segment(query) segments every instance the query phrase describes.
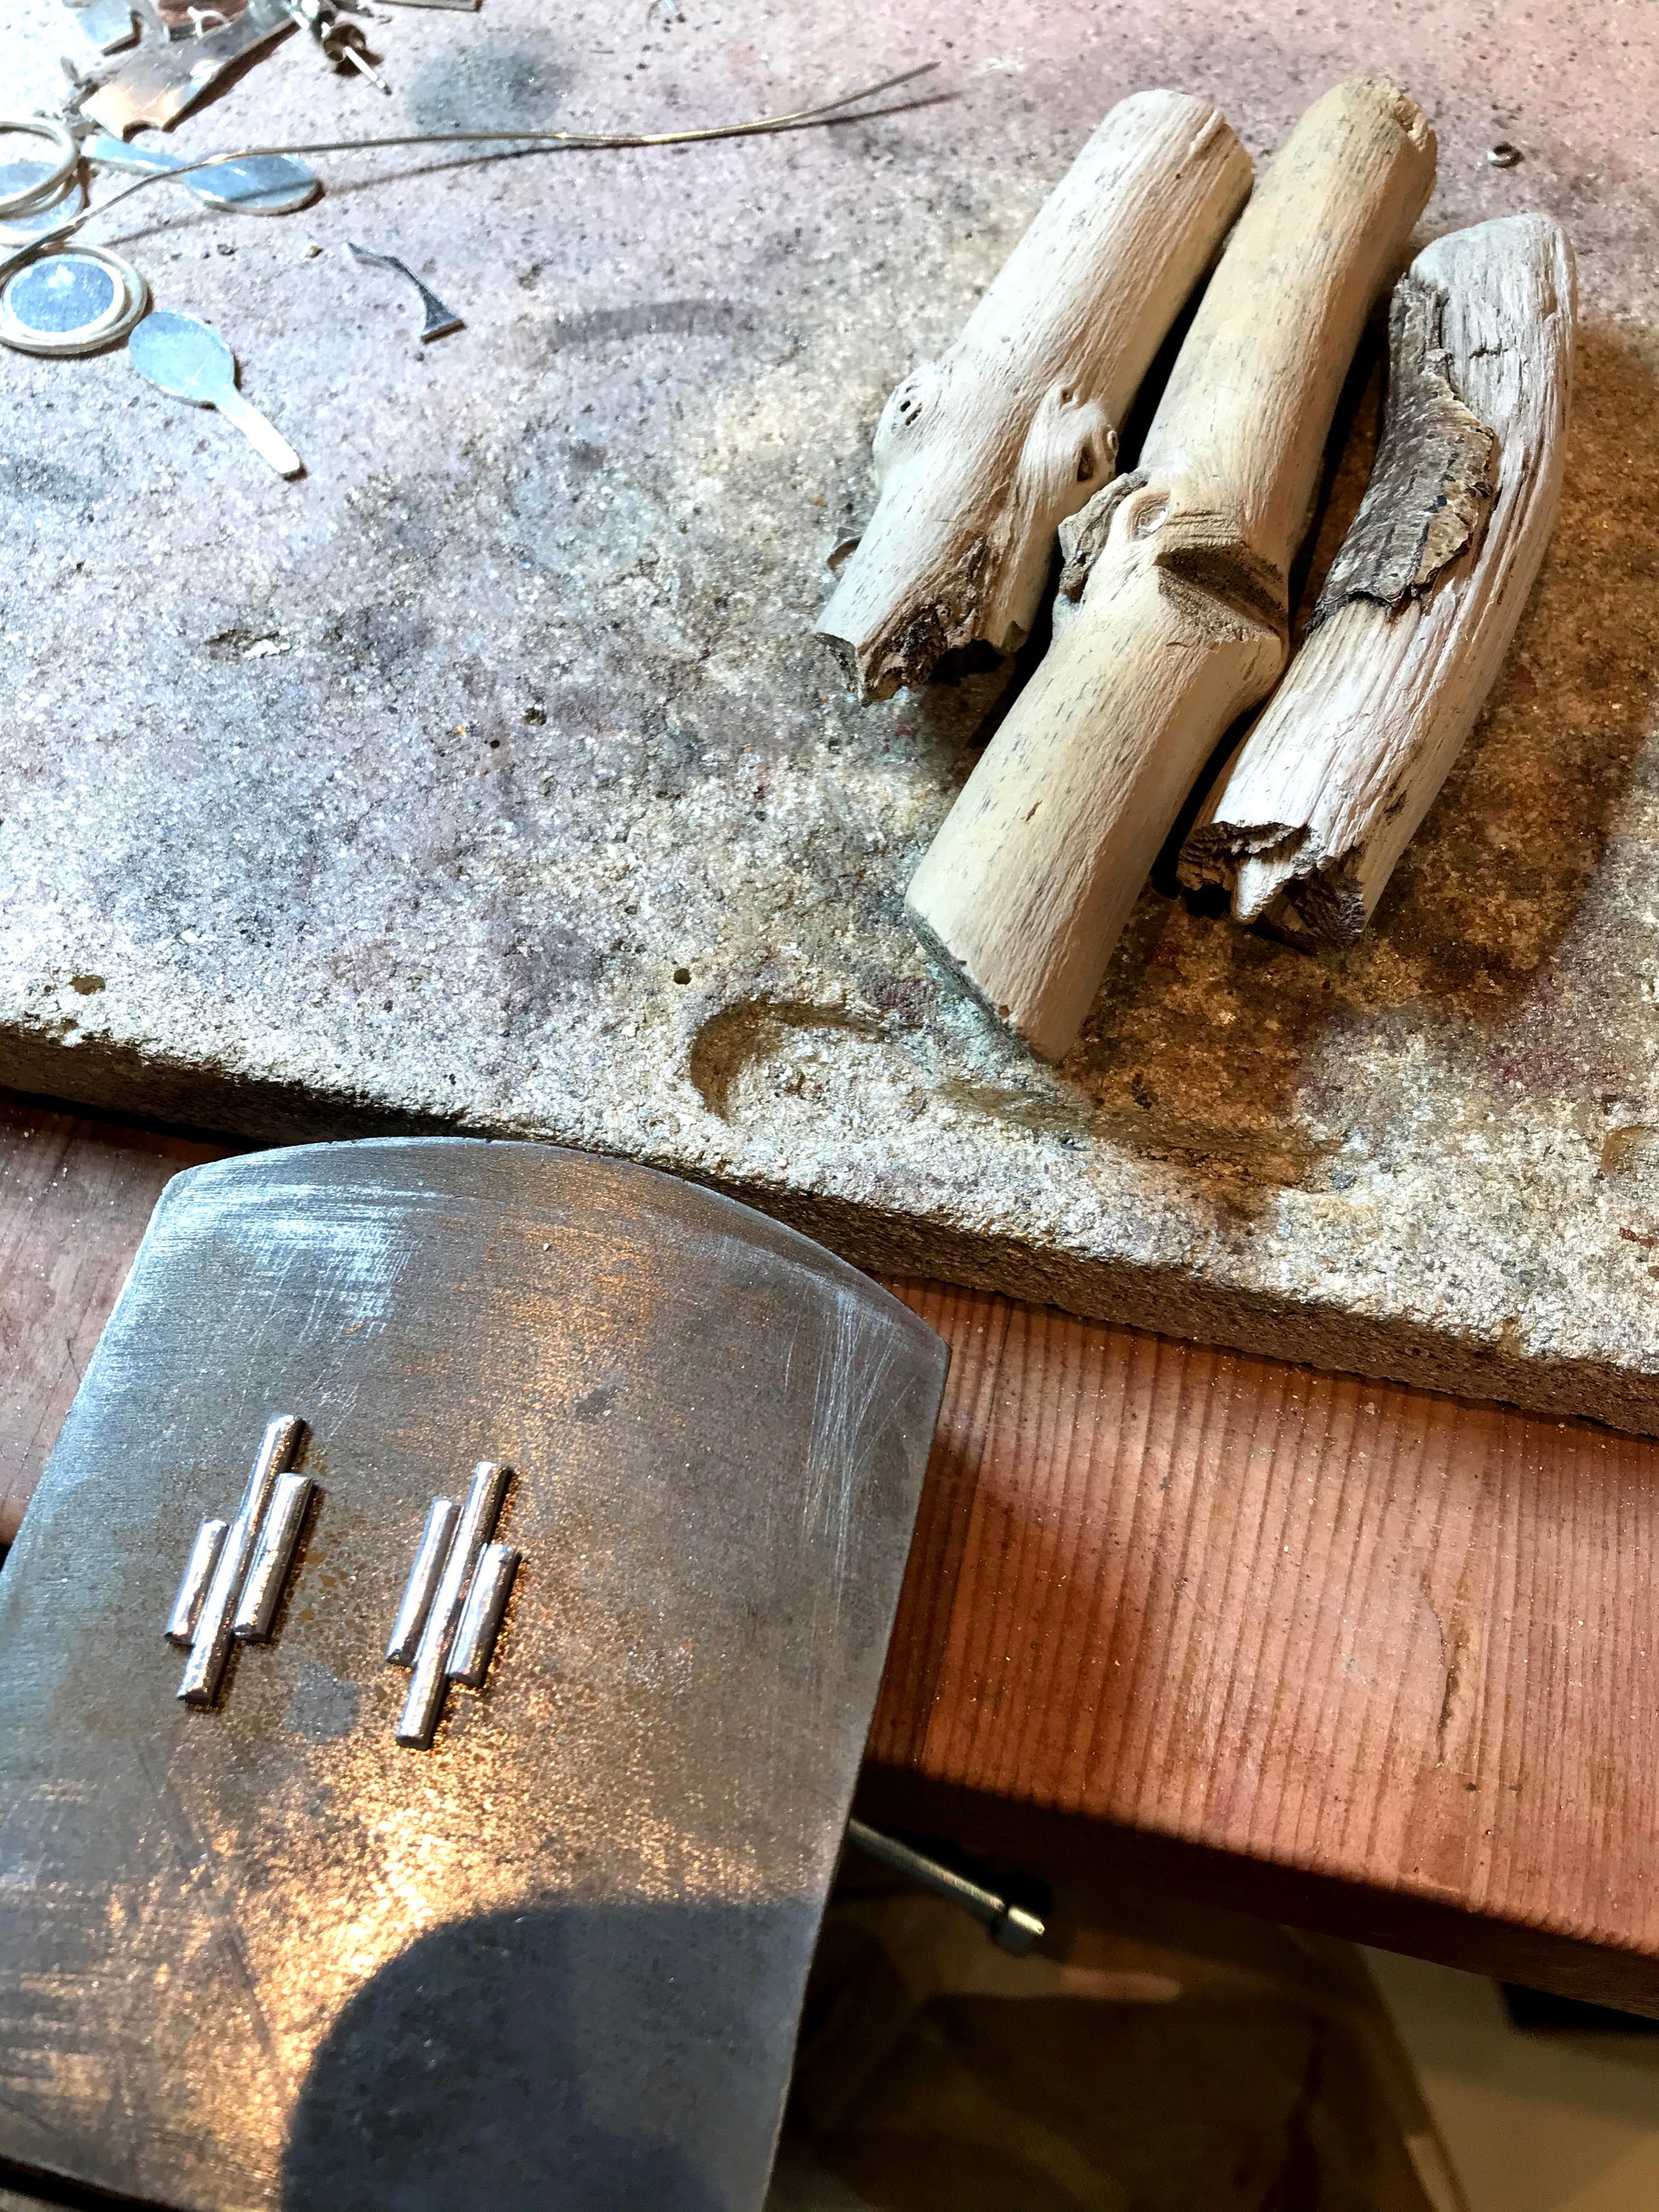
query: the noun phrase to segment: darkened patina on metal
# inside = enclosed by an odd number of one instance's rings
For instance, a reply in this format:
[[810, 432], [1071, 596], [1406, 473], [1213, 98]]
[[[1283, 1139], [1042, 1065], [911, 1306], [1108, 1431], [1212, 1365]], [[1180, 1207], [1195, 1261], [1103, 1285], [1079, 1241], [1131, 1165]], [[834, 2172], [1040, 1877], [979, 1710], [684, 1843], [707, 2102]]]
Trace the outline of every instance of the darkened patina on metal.
[[[732, 1201], [629, 1166], [536, 1146], [394, 1139], [241, 1158], [181, 1175], [162, 1201], [0, 1583], [0, 2157], [188, 2212], [746, 2212], [763, 2198], [804, 1979], [875, 1695], [944, 1374], [945, 1349], [903, 1307], [806, 1240]], [[233, 1641], [216, 1708], [179, 1702], [176, 1653], [161, 1636], [199, 1523], [233, 1498], [273, 1407], [307, 1425], [296, 1468], [316, 1488], [266, 1649]], [[522, 1559], [483, 1687], [450, 1699], [429, 1751], [394, 1740], [410, 1678], [386, 1653], [431, 1505], [483, 1458], [514, 1470], [495, 1534]]]

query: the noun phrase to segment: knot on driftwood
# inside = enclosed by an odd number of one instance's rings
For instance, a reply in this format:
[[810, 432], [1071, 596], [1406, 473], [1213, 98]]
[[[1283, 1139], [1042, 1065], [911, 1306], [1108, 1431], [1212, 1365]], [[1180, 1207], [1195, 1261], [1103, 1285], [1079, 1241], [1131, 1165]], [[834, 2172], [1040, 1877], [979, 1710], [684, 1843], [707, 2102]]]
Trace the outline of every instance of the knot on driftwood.
[[1058, 588], [1060, 598], [1073, 604], [1080, 599], [1093, 563], [1107, 544], [1111, 520], [1125, 498], [1133, 491], [1145, 488], [1149, 480], [1144, 471], [1132, 471], [1118, 476], [1103, 486], [1076, 514], [1062, 520], [1058, 530], [1063, 564]]

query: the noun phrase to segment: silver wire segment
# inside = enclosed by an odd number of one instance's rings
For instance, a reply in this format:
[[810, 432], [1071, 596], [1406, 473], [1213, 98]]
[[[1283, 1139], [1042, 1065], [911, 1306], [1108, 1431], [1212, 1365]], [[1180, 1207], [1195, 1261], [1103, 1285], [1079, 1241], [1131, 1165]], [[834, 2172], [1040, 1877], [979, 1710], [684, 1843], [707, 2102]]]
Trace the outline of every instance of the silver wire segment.
[[414, 1654], [412, 1679], [396, 1729], [396, 1741], [407, 1747], [429, 1748], [450, 1683], [449, 1663], [476, 1571], [493, 1532], [511, 1480], [511, 1469], [495, 1462], [481, 1462], [477, 1467], [467, 1498], [450, 1538], [441, 1572]]
[[188, 1650], [192, 1642], [206, 1593], [229, 1524], [222, 1519], [206, 1519], [201, 1523], [177, 1593], [166, 1632], [167, 1639], [179, 1648]]
[[284, 1472], [277, 1480], [234, 1617], [233, 1633], [239, 1641], [268, 1642], [314, 1486], [310, 1476]]
[[491, 1543], [486, 1547], [480, 1556], [445, 1670], [450, 1680], [477, 1690], [483, 1685], [521, 1554], [513, 1547]]
[[842, 118], [842, 112], [927, 75], [939, 65], [930, 61], [829, 100], [773, 117], [669, 131], [608, 133], [556, 131], [501, 131], [415, 132], [276, 146], [246, 146], [223, 150], [135, 180], [64, 223], [28, 240], [0, 265], [0, 277], [26, 259], [59, 245], [94, 216], [108, 212], [137, 191], [229, 161], [426, 145], [477, 144], [563, 147], [574, 150], [642, 148], [684, 144], [786, 131]]
[[234, 1621], [244, 1582], [278, 1477], [288, 1469], [305, 1434], [305, 1424], [295, 1416], [283, 1416], [268, 1424], [237, 1516], [222, 1540], [200, 1610], [178, 1694], [182, 1702], [197, 1706], [211, 1706], [218, 1695], [234, 1636]]
[[439, 1497], [431, 1504], [415, 1562], [402, 1599], [386, 1655], [388, 1662], [412, 1668], [431, 1608], [460, 1509], [449, 1498]]

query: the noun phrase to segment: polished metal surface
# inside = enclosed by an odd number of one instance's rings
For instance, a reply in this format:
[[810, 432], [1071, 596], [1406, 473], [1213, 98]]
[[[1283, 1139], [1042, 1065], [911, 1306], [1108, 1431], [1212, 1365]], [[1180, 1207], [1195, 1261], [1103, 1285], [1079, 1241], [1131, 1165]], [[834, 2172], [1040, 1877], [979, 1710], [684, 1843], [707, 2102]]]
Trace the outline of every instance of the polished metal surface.
[[[870, 1720], [943, 1376], [944, 1347], [896, 1301], [805, 1239], [728, 1200], [622, 1164], [518, 1144], [399, 1139], [240, 1158], [186, 1171], [168, 1188], [0, 1582], [0, 2160], [185, 2212], [758, 2212], [781, 2106], [803, 1984]], [[176, 1656], [158, 1634], [200, 1522], [222, 1511], [271, 1407], [307, 1422], [301, 1467], [319, 1488], [270, 1647], [234, 1646], [222, 1701], [210, 1718], [171, 1698]], [[524, 1554], [484, 1686], [453, 1691], [429, 1752], [393, 1741], [408, 1679], [384, 1654], [432, 1501], [479, 1459], [517, 1470], [493, 1540]]]
[[277, 1478], [233, 1619], [233, 1634], [239, 1641], [262, 1642], [269, 1638], [314, 1486], [310, 1476], [287, 1473]]
[[236, 388], [236, 356], [218, 333], [190, 315], [178, 315], [166, 307], [142, 321], [127, 343], [127, 357], [139, 374], [171, 398], [186, 400], [193, 407], [216, 407], [228, 422], [234, 422], [253, 449], [281, 477], [298, 477], [305, 465], [278, 428], [246, 400]]
[[442, 1571], [460, 1509], [452, 1498], [440, 1497], [432, 1500], [414, 1565], [406, 1583], [386, 1655], [389, 1662], [412, 1668]]
[[229, 1525], [223, 1519], [204, 1519], [198, 1531], [177, 1593], [166, 1632], [167, 1638], [177, 1647], [188, 1650], [193, 1641], [207, 1591]]
[[445, 1668], [450, 1681], [475, 1689], [483, 1686], [521, 1555], [514, 1547], [491, 1543], [481, 1553]]
[[395, 257], [366, 249], [352, 241], [348, 241], [349, 248], [355, 259], [363, 264], [390, 270], [404, 278], [419, 294], [426, 319], [419, 335], [422, 343], [465, 329], [465, 320], [447, 306], [404, 262]]
[[211, 1707], [219, 1694], [234, 1636], [234, 1617], [278, 1474], [289, 1467], [304, 1437], [305, 1424], [295, 1416], [281, 1416], [269, 1421], [237, 1515], [222, 1541], [194, 1630], [190, 1653], [176, 1695], [187, 1705]]
[[449, 1678], [448, 1660], [481, 1553], [492, 1535], [511, 1478], [511, 1471], [500, 1464], [480, 1462], [446, 1554], [443, 1568], [414, 1656], [410, 1686], [396, 1729], [397, 1742], [409, 1747], [428, 1748], [442, 1711]]

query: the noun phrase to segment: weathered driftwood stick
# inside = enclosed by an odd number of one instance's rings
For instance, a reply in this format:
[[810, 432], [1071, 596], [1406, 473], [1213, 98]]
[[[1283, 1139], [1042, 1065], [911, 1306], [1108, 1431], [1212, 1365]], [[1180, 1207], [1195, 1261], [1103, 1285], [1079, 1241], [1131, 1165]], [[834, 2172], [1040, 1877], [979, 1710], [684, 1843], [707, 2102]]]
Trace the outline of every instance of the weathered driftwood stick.
[[1558, 506], [1574, 343], [1574, 266], [1567, 239], [1553, 218], [1531, 214], [1486, 223], [1440, 239], [1418, 257], [1395, 290], [1391, 313], [1389, 383], [1382, 441], [1369, 489], [1328, 576], [1310, 635], [1188, 838], [1182, 862], [1183, 880], [1228, 885], [1235, 915], [1314, 945], [1354, 941], [1464, 743], [1498, 674], [1541, 561]]
[[1108, 115], [1027, 230], [948, 353], [911, 374], [890, 396], [875, 435], [878, 504], [817, 627], [840, 647], [866, 699], [924, 682], [942, 653], [980, 640], [1012, 651], [1030, 630], [1048, 574], [1056, 528], [1114, 473], [1119, 426], [1157, 349], [1215, 253], [1251, 187], [1250, 158], [1213, 106], [1170, 91], [1150, 91], [1124, 100]]
[[1334, 404], [1367, 313], [1394, 272], [1434, 179], [1434, 137], [1415, 104], [1390, 84], [1361, 78], [1338, 87], [1308, 111], [1275, 160], [1234, 231], [1183, 344], [1135, 471], [1108, 486], [1060, 534], [1068, 556], [1053, 645], [989, 746], [912, 883], [908, 902], [915, 924], [984, 1001], [1044, 1056], [1060, 1058], [1074, 1041], [1133, 902], [1200, 767], [1231, 720], [1266, 694], [1287, 658], [1287, 570], [1309, 517]]

